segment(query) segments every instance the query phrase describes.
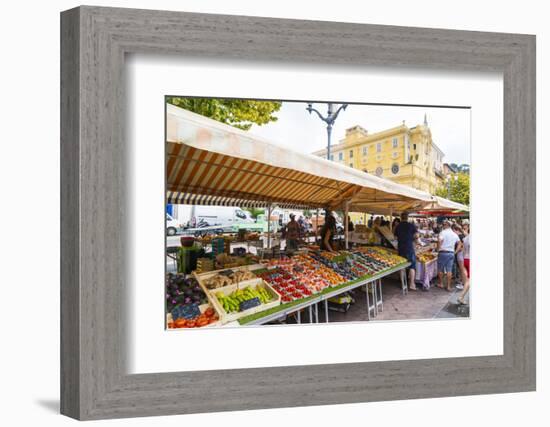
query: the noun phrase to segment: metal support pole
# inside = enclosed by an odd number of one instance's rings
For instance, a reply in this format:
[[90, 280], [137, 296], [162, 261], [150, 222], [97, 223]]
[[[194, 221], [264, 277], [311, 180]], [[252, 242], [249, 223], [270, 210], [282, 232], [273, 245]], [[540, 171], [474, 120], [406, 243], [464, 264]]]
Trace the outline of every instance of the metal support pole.
[[[331, 150], [331, 138], [332, 128], [332, 124], [328, 124], [327, 127], [327, 137], [328, 141], [327, 148], [327, 160], [330, 160]], [[328, 105], [333, 105], [331, 104], [330, 104]]]
[[348, 238], [349, 226], [348, 218], [349, 212], [349, 201], [346, 201], [345, 204], [344, 224], [345, 242], [345, 249], [348, 250], [349, 246]]
[[311, 304], [310, 306], [309, 304], [309, 323], [313, 323], [313, 319], [312, 312], [313, 314], [312, 308]]
[[267, 220], [268, 220], [267, 232], [268, 234], [267, 249], [270, 249], [271, 247], [271, 219], [272, 205], [271, 203], [268, 207], [268, 216]]
[[300, 324], [301, 324], [301, 313], [299, 309], [297, 312], [297, 323]]
[[326, 323], [329, 323], [329, 316], [328, 303], [328, 299], [325, 299], [325, 311]]
[[317, 208], [316, 213], [316, 220], [315, 237], [315, 244], [317, 244], [318, 237], [319, 233], [319, 208]]

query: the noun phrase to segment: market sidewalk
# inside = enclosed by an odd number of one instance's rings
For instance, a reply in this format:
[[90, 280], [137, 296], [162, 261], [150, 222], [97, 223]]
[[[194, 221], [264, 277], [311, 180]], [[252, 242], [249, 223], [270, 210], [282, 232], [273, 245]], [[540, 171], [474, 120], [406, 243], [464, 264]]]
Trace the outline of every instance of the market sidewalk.
[[[375, 318], [371, 317], [373, 321], [388, 320], [404, 320], [421, 319], [444, 318], [469, 317], [469, 306], [459, 306], [457, 302], [459, 291], [455, 289], [451, 292], [434, 287], [427, 291], [411, 291], [406, 295], [402, 295], [399, 281], [391, 279], [384, 279], [382, 284], [384, 308]], [[368, 321], [364, 290], [356, 289], [354, 293], [355, 302], [346, 313], [342, 313], [334, 311], [329, 311], [329, 322]], [[320, 321], [324, 321], [324, 310], [320, 310]]]

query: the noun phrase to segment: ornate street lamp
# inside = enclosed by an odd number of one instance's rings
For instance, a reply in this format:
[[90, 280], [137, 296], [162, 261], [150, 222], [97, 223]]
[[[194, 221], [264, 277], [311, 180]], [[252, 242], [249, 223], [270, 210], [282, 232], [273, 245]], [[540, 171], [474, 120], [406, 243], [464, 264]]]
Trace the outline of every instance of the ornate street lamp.
[[327, 148], [327, 159], [330, 160], [331, 148], [331, 139], [332, 127], [338, 116], [341, 111], [347, 108], [348, 104], [342, 104], [335, 110], [335, 104], [331, 103], [328, 103], [328, 110], [325, 118], [317, 109], [313, 108], [313, 103], [308, 103], [306, 110], [310, 113], [315, 112], [319, 117], [323, 121], [327, 124], [327, 135], [328, 139]]

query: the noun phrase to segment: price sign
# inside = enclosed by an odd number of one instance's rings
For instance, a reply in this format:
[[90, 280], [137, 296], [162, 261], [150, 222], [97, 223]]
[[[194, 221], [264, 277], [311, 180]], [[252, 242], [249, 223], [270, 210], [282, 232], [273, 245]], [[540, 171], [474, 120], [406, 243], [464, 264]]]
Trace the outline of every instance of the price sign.
[[172, 316], [173, 320], [180, 318], [189, 319], [193, 319], [200, 316], [201, 312], [198, 304], [193, 303], [195, 304], [191, 304], [177, 307], [172, 310]]
[[239, 304], [239, 311], [243, 311], [257, 306], [261, 305], [261, 301], [260, 301], [259, 297], [256, 297], [251, 299], [243, 301]]

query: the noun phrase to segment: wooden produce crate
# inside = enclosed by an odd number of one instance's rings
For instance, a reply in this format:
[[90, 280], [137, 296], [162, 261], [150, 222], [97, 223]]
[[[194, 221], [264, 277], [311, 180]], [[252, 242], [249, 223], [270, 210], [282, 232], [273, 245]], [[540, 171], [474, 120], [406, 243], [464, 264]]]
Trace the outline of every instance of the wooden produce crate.
[[[207, 325], [199, 328], [165, 328], [168, 330], [173, 331], [171, 330], [198, 329], [216, 327], [221, 325], [221, 318], [219, 315], [219, 313], [214, 306], [210, 303], [207, 303], [199, 305], [199, 307], [201, 314], [203, 313], [210, 307], [214, 308], [214, 309], [218, 315], [218, 320]], [[166, 324], [167, 324], [173, 321], [171, 313], [167, 313], [166, 316]]]
[[[247, 266], [242, 266], [230, 268], [225, 268], [220, 270], [216, 270], [202, 273], [193, 272], [193, 275], [203, 290], [208, 291], [205, 282], [209, 279], [224, 271], [231, 270], [235, 272], [238, 271], [251, 271], [250, 267], [254, 265], [245, 265]], [[258, 264], [253, 264], [256, 265]]]
[[[281, 304], [281, 297], [270, 285], [260, 278], [257, 278], [241, 282], [237, 284], [211, 290], [206, 290], [207, 296], [212, 305], [213, 305], [219, 316], [221, 324], [236, 321], [240, 318], [266, 310]], [[226, 312], [216, 296], [216, 293], [221, 292], [225, 295], [229, 295], [239, 288], [239, 289], [243, 289], [250, 286], [254, 289], [258, 287], [261, 287], [265, 289], [271, 297], [270, 302], [239, 312], [228, 313]]]

